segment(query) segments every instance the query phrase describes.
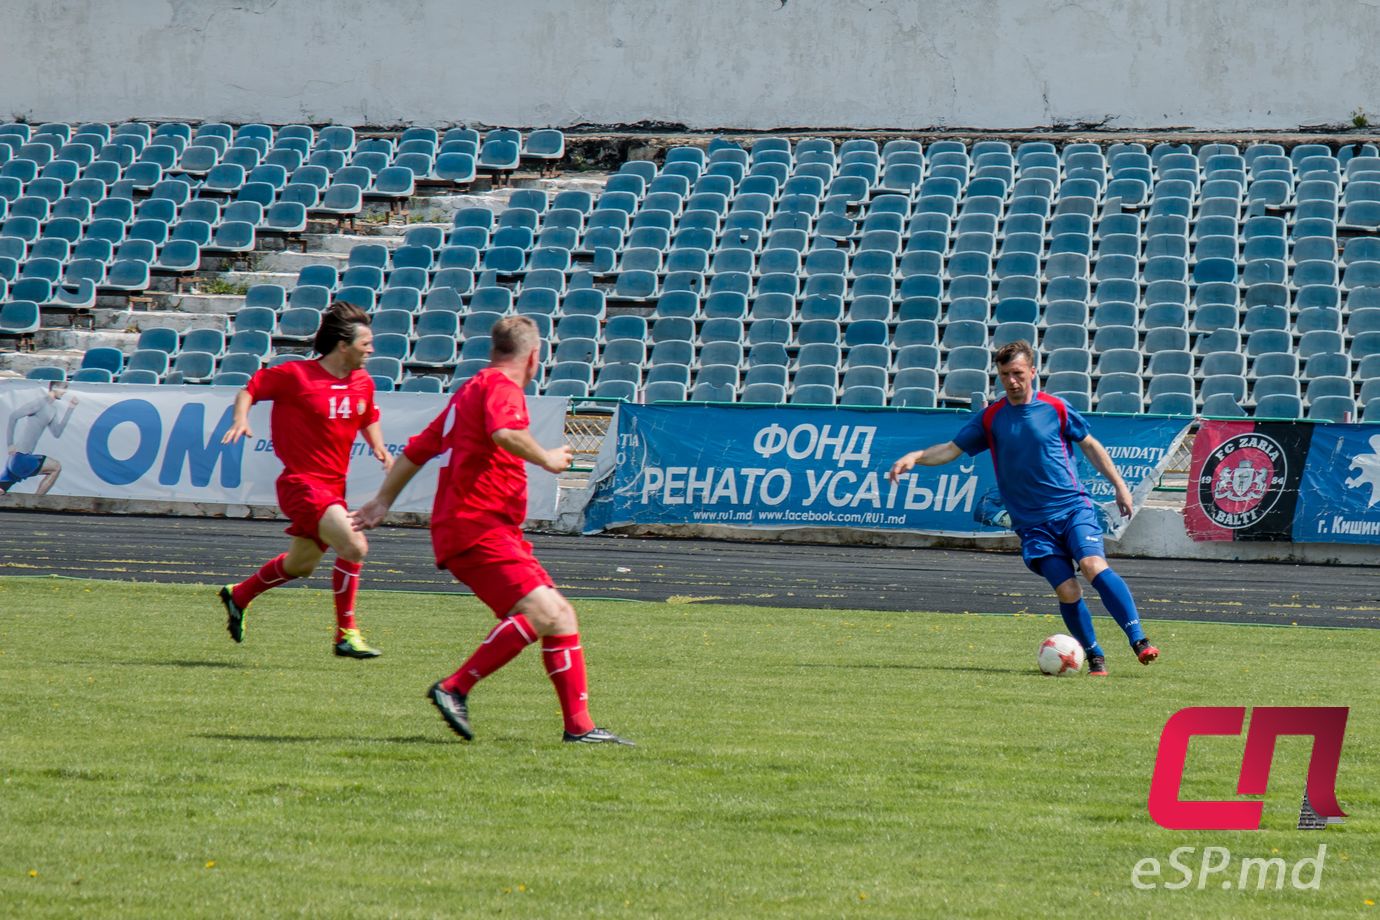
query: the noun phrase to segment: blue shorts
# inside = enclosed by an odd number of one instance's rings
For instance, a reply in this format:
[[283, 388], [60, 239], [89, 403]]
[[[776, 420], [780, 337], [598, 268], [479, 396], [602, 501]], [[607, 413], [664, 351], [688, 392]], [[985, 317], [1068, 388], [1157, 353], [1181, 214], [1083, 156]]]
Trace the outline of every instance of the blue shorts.
[[7, 488], [38, 473], [47, 459], [46, 455], [41, 455], [18, 452], [10, 456], [4, 470], [0, 475], [0, 484]]
[[1036, 575], [1040, 573], [1040, 560], [1052, 556], [1064, 557], [1076, 565], [1082, 559], [1089, 556], [1105, 556], [1103, 533], [1095, 510], [1089, 505], [1074, 511], [1064, 517], [1055, 519], [1027, 528], [1016, 529], [1016, 534], [1020, 537], [1023, 561]]

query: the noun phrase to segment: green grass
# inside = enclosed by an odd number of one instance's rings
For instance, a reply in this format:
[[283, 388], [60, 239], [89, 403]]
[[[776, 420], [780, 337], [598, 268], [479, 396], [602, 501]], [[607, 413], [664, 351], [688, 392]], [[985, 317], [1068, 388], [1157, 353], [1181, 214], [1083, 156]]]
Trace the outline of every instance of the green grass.
[[201, 283], [199, 289], [201, 293], [215, 295], [245, 295], [249, 289], [247, 284], [228, 281], [220, 277], [215, 277]]
[[[245, 646], [231, 644], [211, 588], [0, 577], [0, 915], [122, 917], [647, 917], [1378, 916], [1380, 895], [1376, 669], [1380, 632], [1158, 623], [1151, 632], [1166, 654], [1152, 669], [1136, 666], [1109, 620], [1099, 620], [1113, 672], [1109, 680], [1042, 678], [1032, 667], [1037, 640], [1063, 627], [1054, 618], [784, 610], [690, 604], [579, 603], [596, 720], [639, 741], [636, 749], [562, 747], [556, 700], [531, 650], [471, 696], [478, 740], [465, 746], [446, 731], [422, 692], [466, 655], [492, 621], [472, 597], [364, 591], [360, 625], [386, 656], [366, 663], [330, 657], [328, 592], [283, 589], [255, 603]], [[1338, 786], [1348, 822], [1317, 833], [1293, 831], [1309, 747], [1304, 739], [1281, 740], [1262, 832], [1170, 832], [1153, 825], [1144, 807], [1160, 727], [1186, 705], [1349, 705], [1352, 709]], [[1309, 857], [1328, 844], [1320, 891], [1134, 890], [1129, 881], [1136, 861], [1184, 846], [1223, 846], [1242, 856]], [[1195, 741], [1185, 795], [1232, 797], [1241, 740]]]

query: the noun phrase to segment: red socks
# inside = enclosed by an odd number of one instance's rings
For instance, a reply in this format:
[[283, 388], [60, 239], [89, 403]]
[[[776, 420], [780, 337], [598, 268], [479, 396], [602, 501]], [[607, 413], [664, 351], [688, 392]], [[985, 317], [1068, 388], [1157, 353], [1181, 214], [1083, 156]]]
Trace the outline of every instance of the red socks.
[[[337, 558], [332, 573], [332, 583], [337, 624], [336, 642], [340, 640], [344, 630], [355, 628], [354, 612], [362, 563]], [[254, 575], [232, 588], [232, 596], [236, 605], [243, 608], [265, 591], [296, 579], [284, 571], [283, 564], [287, 554], [283, 553], [269, 561]]]
[[566, 732], [575, 735], [585, 734], [595, 727], [587, 711], [588, 694], [586, 668], [578, 634], [560, 635], [550, 635], [542, 638], [543, 659], [547, 673], [556, 691], [563, 714]]
[[295, 576], [288, 575], [282, 567], [287, 554], [283, 553], [268, 562], [254, 575], [232, 588], [232, 597], [236, 605], [242, 609], [263, 592], [292, 580]]
[[442, 688], [448, 692], [467, 694], [479, 680], [493, 673], [505, 665], [536, 639], [536, 631], [522, 614], [516, 614], [500, 621], [481, 644], [456, 672], [442, 682]]
[[[587, 709], [588, 694], [586, 668], [578, 634], [542, 637], [541, 642], [544, 666], [556, 692], [562, 710], [565, 730], [572, 734], [584, 734], [595, 728]], [[440, 683], [446, 692], [468, 694], [477, 682], [505, 665], [536, 639], [536, 631], [522, 614], [504, 618], [456, 672]]]
[[359, 582], [359, 576], [362, 569], [363, 562], [353, 562], [337, 558], [332, 574], [332, 583], [337, 624], [336, 642], [340, 641], [345, 630], [355, 628], [354, 611]]

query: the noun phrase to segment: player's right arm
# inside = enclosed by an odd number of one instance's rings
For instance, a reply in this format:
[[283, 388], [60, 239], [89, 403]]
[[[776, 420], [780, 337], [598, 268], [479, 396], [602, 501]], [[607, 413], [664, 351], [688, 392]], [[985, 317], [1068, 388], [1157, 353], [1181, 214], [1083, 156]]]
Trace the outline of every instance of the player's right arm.
[[422, 465], [412, 461], [404, 453], [395, 459], [375, 497], [351, 514], [353, 530], [360, 531], [374, 528], [381, 523], [399, 494], [421, 469]]
[[445, 448], [445, 434], [453, 422], [454, 406], [453, 401], [421, 432], [409, 440], [386, 474], [383, 482], [375, 496], [350, 515], [353, 529], [360, 531], [373, 528], [380, 524], [403, 489], [431, 459], [441, 454]]
[[299, 394], [299, 388], [296, 384], [298, 378], [288, 363], [276, 367], [264, 368], [254, 374], [246, 386], [236, 394], [233, 411], [232, 425], [223, 438], [221, 443], [230, 444], [242, 437], [252, 437], [253, 433], [249, 426], [248, 417], [251, 406], [259, 401], [272, 401], [281, 397], [287, 399]]
[[896, 483], [901, 475], [907, 473], [917, 465], [930, 466], [937, 466], [949, 463], [963, 454], [963, 450], [953, 441], [949, 441], [905, 454], [893, 464], [888, 475], [891, 482]]
[[249, 390], [245, 388], [240, 390], [236, 395], [234, 404], [232, 424], [222, 439], [222, 443], [231, 444], [243, 437], [252, 437], [253, 433], [248, 422], [248, 415], [254, 399]]

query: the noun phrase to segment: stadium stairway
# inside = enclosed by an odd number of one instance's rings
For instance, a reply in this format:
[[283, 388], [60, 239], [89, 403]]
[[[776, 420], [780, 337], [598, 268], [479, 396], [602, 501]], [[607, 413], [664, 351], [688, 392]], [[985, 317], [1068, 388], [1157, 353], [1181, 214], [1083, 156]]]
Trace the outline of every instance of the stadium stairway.
[[[148, 290], [135, 296], [102, 294], [91, 311], [69, 316], [45, 313], [45, 325], [34, 334], [34, 351], [0, 349], [0, 379], [21, 379], [34, 367], [60, 367], [70, 375], [80, 368], [86, 351], [96, 347], [115, 347], [130, 356], [136, 349], [140, 331], [154, 326], [172, 328], [183, 334], [197, 328], [228, 330], [245, 302], [245, 291], [254, 284], [279, 284], [291, 290], [303, 266], [332, 265], [343, 270], [351, 249], [363, 243], [381, 244], [391, 250], [401, 245], [407, 232], [423, 226], [449, 230], [454, 212], [467, 207], [486, 207], [501, 213], [516, 190], [535, 188], [552, 193], [574, 189], [598, 194], [608, 176], [600, 172], [553, 179], [520, 175], [507, 186], [463, 194], [438, 194], [422, 189], [408, 199], [402, 211], [381, 203], [366, 203], [353, 232], [343, 232], [333, 220], [312, 220], [300, 238], [301, 250], [293, 242], [271, 237], [258, 238], [254, 252], [241, 256], [205, 257], [202, 268], [189, 283], [170, 278], [155, 278]], [[50, 314], [57, 320], [48, 326]]]

